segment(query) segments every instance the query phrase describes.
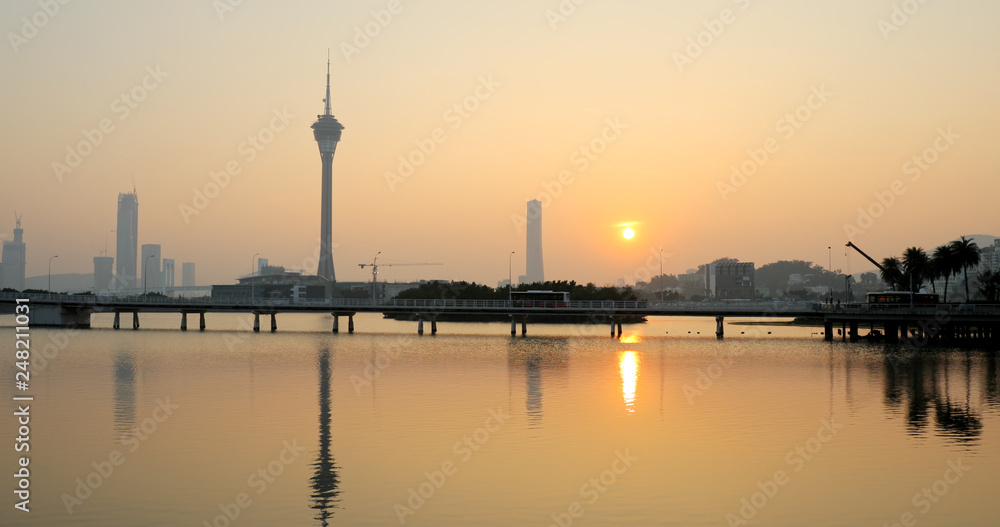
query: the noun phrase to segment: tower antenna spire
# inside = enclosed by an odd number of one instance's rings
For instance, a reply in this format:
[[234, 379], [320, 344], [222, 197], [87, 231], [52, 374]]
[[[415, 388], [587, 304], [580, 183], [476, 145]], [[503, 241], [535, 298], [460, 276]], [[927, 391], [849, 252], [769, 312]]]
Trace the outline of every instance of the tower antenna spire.
[[21, 214], [16, 211], [15, 210], [16, 228], [18, 228], [19, 230], [21, 221], [22, 214]]
[[330, 52], [328, 48], [328, 59], [326, 91], [326, 96], [324, 100], [325, 104], [325, 115], [332, 115], [331, 110], [331, 102], [330, 73]]

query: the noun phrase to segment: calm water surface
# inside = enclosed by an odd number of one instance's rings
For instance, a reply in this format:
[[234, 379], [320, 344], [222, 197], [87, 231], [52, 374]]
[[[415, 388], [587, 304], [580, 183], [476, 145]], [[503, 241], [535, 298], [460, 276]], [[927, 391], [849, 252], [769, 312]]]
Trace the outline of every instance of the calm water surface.
[[[442, 324], [438, 336], [416, 337], [415, 324], [359, 315], [356, 335], [330, 335], [331, 316], [283, 315], [277, 334], [250, 334], [247, 316], [209, 315], [209, 331], [180, 333], [177, 315], [145, 315], [141, 331], [110, 331], [111, 318], [101, 315], [87, 331], [34, 330], [31, 423], [32, 512], [15, 512], [8, 479], [0, 525], [49, 526], [391, 526], [558, 526], [655, 525], [881, 526], [905, 521], [924, 526], [997, 526], [996, 492], [1000, 481], [1000, 389], [996, 351], [890, 349], [862, 344], [825, 343], [808, 328], [727, 326], [727, 340], [716, 341], [712, 319], [674, 319], [627, 327], [622, 340], [607, 338], [608, 328], [529, 325], [529, 338], [510, 338], [504, 324]], [[7, 409], [0, 428], [3, 473], [13, 474], [15, 429]], [[0, 365], [4, 393], [13, 394], [14, 360], [7, 355]], [[12, 317], [1, 317], [0, 342], [13, 347]]]

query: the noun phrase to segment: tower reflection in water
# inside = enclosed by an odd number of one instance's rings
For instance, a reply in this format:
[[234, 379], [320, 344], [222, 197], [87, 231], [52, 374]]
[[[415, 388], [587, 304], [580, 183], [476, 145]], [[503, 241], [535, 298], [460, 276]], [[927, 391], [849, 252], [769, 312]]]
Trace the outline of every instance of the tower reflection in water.
[[511, 373], [523, 368], [525, 379], [525, 410], [529, 429], [541, 428], [543, 413], [543, 374], [564, 373], [568, 366], [568, 339], [550, 338], [538, 339], [528, 338], [526, 339], [511, 339], [508, 348], [508, 368]]
[[331, 412], [330, 391], [331, 375], [330, 352], [327, 348], [320, 351], [318, 356], [319, 386], [319, 449], [316, 462], [312, 464], [314, 468], [314, 474], [310, 480], [312, 490], [310, 508], [317, 510], [316, 518], [322, 526], [326, 527], [333, 515], [339, 501], [339, 477], [331, 452]]
[[114, 374], [114, 429], [117, 443], [123, 443], [132, 433], [135, 426], [136, 404], [136, 367], [132, 351], [122, 351], [115, 356], [113, 368]]

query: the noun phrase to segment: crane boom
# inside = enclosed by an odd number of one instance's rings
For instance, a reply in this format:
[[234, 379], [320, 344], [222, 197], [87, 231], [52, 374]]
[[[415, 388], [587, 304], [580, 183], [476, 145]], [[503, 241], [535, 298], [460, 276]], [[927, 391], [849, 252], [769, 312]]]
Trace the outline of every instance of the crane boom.
[[377, 276], [378, 270], [380, 266], [390, 267], [395, 266], [434, 266], [443, 265], [443, 263], [389, 263], [377, 264], [377, 256], [382, 252], [378, 252], [371, 263], [364, 263], [358, 264], [361, 269], [368, 267], [372, 267], [372, 301], [375, 302], [377, 297], [376, 292]]
[[854, 249], [874, 265], [881, 271], [885, 270], [883, 266], [863, 251], [852, 242], [849, 242], [845, 245]]

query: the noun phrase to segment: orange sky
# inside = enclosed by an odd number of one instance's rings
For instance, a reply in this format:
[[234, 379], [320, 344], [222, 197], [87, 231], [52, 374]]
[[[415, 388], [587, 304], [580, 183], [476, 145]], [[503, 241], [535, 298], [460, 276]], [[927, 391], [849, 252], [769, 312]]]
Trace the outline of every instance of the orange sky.
[[[0, 132], [0, 233], [10, 240], [15, 210], [23, 213], [29, 276], [44, 274], [49, 255], [61, 255], [54, 271], [88, 273], [115, 222], [117, 192], [131, 190], [133, 173], [140, 200], [139, 243], [161, 243], [164, 257], [197, 262], [199, 284], [226, 283], [249, 270], [254, 253], [291, 268], [312, 264], [319, 232], [320, 157], [309, 126], [322, 111], [327, 47], [332, 50], [333, 112], [346, 128], [334, 162], [334, 258], [339, 281], [364, 280], [371, 276], [357, 267], [381, 250], [380, 262], [444, 262], [444, 267], [383, 269], [382, 279], [449, 278], [494, 283], [507, 276], [507, 254], [515, 249], [514, 276], [524, 273], [524, 237], [512, 220], [530, 199], [542, 199], [546, 278], [606, 283], [659, 270], [655, 255], [663, 247], [665, 272], [678, 273], [724, 255], [762, 264], [781, 259], [804, 259], [827, 265], [827, 246], [834, 246], [834, 268], [868, 268], [857, 255], [844, 260], [845, 224], [858, 225], [859, 207], [879, 213], [852, 233], [854, 241], [875, 257], [889, 256], [912, 244], [929, 248], [964, 234], [997, 234], [995, 189], [1000, 39], [994, 27], [1000, 8], [994, 1], [908, 3], [854, 0], [833, 3], [739, 0], [622, 3], [590, 1], [558, 16], [560, 2], [369, 1], [345, 3], [298, 1], [277, 3], [204, 1], [68, 3], [50, 17], [36, 3], [21, 0], [0, 5], [6, 47], [0, 49], [5, 125]], [[181, 213], [227, 164], [240, 172], [195, 215]], [[402, 180], [387, 175], [431, 137], [439, 139], [427, 159]], [[67, 150], [89, 141], [76, 168]], [[634, 223], [635, 239], [621, 237], [622, 223]], [[747, 166], [754, 174], [733, 179], [733, 167]], [[880, 212], [878, 192], [886, 203], [896, 181], [897, 196]], [[253, 134], [268, 143], [254, 149], [247, 140]]]

